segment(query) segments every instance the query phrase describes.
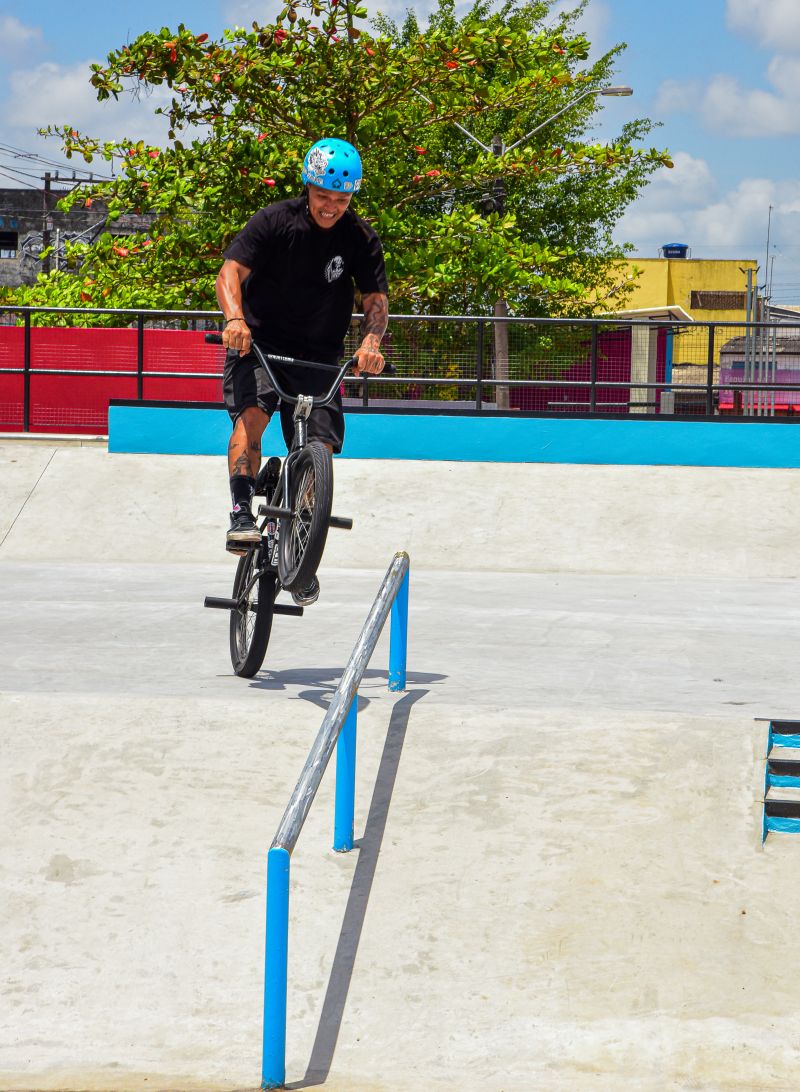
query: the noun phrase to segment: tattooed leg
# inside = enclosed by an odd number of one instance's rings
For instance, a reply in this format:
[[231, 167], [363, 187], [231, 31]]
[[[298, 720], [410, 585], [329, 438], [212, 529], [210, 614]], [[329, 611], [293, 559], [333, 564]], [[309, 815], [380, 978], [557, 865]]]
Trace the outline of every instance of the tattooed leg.
[[240, 475], [253, 477], [257, 476], [261, 460], [261, 439], [270, 417], [258, 407], [247, 407], [237, 419], [228, 445], [228, 461], [229, 473], [231, 477]]

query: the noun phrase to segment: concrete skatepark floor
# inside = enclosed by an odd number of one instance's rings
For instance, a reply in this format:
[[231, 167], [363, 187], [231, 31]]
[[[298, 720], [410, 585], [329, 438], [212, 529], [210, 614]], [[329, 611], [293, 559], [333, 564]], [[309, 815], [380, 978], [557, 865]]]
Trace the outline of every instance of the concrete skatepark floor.
[[385, 685], [385, 634], [360, 692], [356, 851], [331, 853], [333, 770], [326, 777], [292, 860], [287, 1086], [348, 1090], [794, 1089], [800, 1039], [800, 987], [791, 958], [799, 885], [800, 838], [759, 835], [767, 717], [800, 717], [797, 681], [800, 617], [795, 555], [800, 472], [338, 462], [336, 511], [357, 520], [353, 534], [332, 534], [321, 577], [323, 598], [303, 619], [278, 619], [263, 671], [251, 682], [233, 677], [227, 653], [227, 617], [201, 608], [204, 594], [227, 595], [232, 566], [221, 548], [227, 499], [222, 459], [109, 455], [102, 447], [0, 443], [0, 782], [3, 981], [0, 987], [0, 1089], [242, 1089], [259, 1087], [265, 852], [387, 563], [398, 548], [412, 557], [408, 692], [390, 696]]

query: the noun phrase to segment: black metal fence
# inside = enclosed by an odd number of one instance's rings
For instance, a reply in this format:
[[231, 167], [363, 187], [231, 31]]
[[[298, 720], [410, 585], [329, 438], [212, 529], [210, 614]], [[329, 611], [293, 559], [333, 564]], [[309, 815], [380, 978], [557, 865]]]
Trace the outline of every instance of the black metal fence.
[[[394, 375], [346, 380], [346, 401], [368, 408], [406, 411], [562, 415], [635, 415], [800, 417], [800, 319], [797, 324], [706, 323], [613, 319], [546, 319], [396, 315], [391, 317], [383, 348]], [[219, 328], [219, 312], [0, 307], [0, 431], [105, 431], [109, 398], [212, 403], [221, 402], [222, 350], [204, 343], [204, 331]], [[352, 351], [359, 342], [357, 315], [347, 339], [346, 351]]]

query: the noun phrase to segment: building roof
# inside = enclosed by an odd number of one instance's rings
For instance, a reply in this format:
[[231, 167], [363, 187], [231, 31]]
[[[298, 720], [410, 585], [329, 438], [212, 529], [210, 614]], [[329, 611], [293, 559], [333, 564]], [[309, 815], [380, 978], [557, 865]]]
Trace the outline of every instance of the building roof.
[[[789, 334], [783, 335], [779, 333], [775, 339], [770, 338], [770, 352], [774, 351], [778, 355], [800, 355], [800, 334]], [[743, 353], [748, 339], [743, 335], [730, 339], [721, 346], [720, 353]]]
[[644, 320], [650, 319], [656, 321], [662, 320], [694, 322], [693, 318], [679, 305], [626, 309], [605, 313], [617, 318], [637, 319]]

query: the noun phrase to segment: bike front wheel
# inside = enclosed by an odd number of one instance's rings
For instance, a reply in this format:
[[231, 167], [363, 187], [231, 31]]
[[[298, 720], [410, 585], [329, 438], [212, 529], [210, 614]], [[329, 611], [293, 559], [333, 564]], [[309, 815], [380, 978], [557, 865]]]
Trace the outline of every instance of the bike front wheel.
[[277, 587], [274, 570], [257, 575], [261, 553], [261, 548], [253, 548], [239, 559], [234, 581], [233, 596], [239, 605], [230, 611], [230, 650], [233, 669], [237, 675], [248, 678], [254, 676], [262, 665], [270, 638]]
[[290, 486], [286, 505], [292, 512], [292, 519], [281, 519], [279, 530], [278, 571], [281, 585], [288, 590], [304, 590], [311, 582], [321, 561], [326, 541], [332, 505], [333, 483], [332, 455], [324, 444], [313, 440], [295, 456], [291, 465]]

